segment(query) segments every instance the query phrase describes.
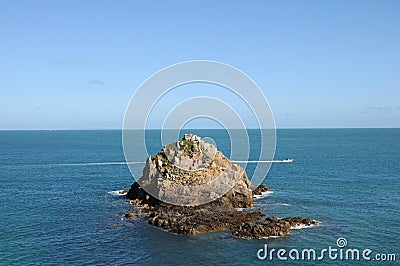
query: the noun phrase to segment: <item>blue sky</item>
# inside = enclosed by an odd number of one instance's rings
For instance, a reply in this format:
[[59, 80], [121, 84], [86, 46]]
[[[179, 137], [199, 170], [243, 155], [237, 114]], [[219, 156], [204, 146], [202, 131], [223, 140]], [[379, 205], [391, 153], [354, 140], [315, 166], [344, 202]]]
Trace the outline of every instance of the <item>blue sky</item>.
[[[400, 1], [394, 1], [60, 1], [0, 1], [0, 75], [0, 129], [104, 129], [121, 128], [125, 109], [132, 94], [147, 77], [166, 66], [188, 60], [203, 59], [223, 62], [238, 68], [248, 74], [262, 89], [270, 104], [278, 128], [341, 127], [400, 127]], [[192, 83], [191, 89], [196, 90]]]

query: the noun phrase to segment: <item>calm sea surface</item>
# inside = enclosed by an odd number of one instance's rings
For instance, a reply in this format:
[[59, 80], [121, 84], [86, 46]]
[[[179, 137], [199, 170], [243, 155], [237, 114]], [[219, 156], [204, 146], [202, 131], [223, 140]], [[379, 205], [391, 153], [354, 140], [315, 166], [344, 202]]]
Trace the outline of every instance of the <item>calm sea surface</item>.
[[[129, 188], [133, 180], [124, 161], [121, 140], [121, 131], [0, 131], [0, 265], [42, 264], [47, 265], [86, 265], [90, 264], [121, 265], [234, 265], [271, 264], [271, 261], [259, 261], [256, 252], [266, 244], [271, 248], [322, 250], [331, 246], [337, 248], [336, 241], [340, 236], [347, 239], [347, 248], [370, 249], [375, 253], [395, 253], [400, 262], [400, 129], [313, 129], [305, 130], [289, 129], [277, 131], [277, 147], [275, 159], [294, 158], [293, 163], [274, 163], [264, 183], [271, 187], [274, 193], [256, 202], [257, 207], [265, 208], [264, 212], [269, 215], [310, 217], [323, 222], [320, 226], [293, 231], [289, 237], [261, 240], [245, 240], [232, 238], [228, 232], [223, 232], [192, 236], [178, 236], [150, 226], [142, 221], [126, 221], [123, 215], [130, 210], [123, 197], [113, 196], [110, 191]], [[211, 136], [224, 153], [230, 154], [230, 143], [224, 130], [190, 130], [203, 137]], [[148, 134], [147, 142], [151, 144], [150, 150], [153, 155], [161, 148], [157, 130]], [[259, 142], [257, 132], [250, 132], [252, 144]], [[324, 259], [323, 264], [336, 264], [340, 262]], [[293, 265], [293, 261], [282, 261], [281, 265]], [[253, 148], [250, 152], [255, 153], [257, 149]]]

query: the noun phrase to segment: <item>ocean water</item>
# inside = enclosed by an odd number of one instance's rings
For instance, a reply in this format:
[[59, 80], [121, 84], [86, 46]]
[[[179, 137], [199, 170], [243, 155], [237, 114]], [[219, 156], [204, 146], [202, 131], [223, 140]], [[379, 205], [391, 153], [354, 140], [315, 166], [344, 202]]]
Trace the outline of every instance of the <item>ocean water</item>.
[[[337, 248], [337, 238], [346, 238], [348, 245], [344, 248], [371, 249], [373, 253], [396, 254], [397, 262], [383, 262], [382, 265], [395, 264], [400, 260], [399, 248], [400, 234], [400, 129], [283, 129], [277, 131], [277, 146], [275, 159], [294, 158], [293, 163], [273, 163], [265, 182], [274, 192], [256, 202], [256, 207], [263, 208], [264, 213], [280, 217], [291, 216], [311, 217], [322, 222], [319, 226], [292, 231], [289, 236], [262, 240], [233, 239], [228, 231], [192, 236], [180, 236], [155, 228], [140, 220], [125, 220], [124, 215], [131, 207], [125, 203], [124, 198], [112, 195], [110, 191], [129, 188], [133, 181], [128, 168], [125, 164], [121, 141], [121, 131], [0, 131], [0, 197], [1, 201], [0, 224], [0, 264], [5, 265], [168, 265], [264, 265], [274, 263], [285, 265], [304, 264], [304, 261], [259, 260], [256, 252], [267, 244], [269, 249], [310, 249]], [[201, 136], [212, 136], [221, 151], [230, 154], [230, 143], [224, 130], [191, 130]], [[161, 148], [157, 138], [159, 131], [149, 132], [147, 141], [152, 145], [151, 152], [155, 153]], [[347, 261], [331, 260], [326, 256], [322, 264], [359, 264], [366, 261]], [[256, 132], [250, 132], [252, 143], [257, 143], [259, 137]], [[257, 152], [257, 145], [253, 145], [252, 153]], [[305, 262], [314, 266], [314, 260]]]

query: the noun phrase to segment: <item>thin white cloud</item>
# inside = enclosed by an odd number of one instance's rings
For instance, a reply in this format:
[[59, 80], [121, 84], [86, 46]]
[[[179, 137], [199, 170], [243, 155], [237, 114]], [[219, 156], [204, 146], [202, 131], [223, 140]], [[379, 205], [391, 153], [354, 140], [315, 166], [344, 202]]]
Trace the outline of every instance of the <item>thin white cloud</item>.
[[392, 106], [364, 106], [363, 109], [362, 113], [367, 114], [376, 113], [374, 114], [381, 113], [390, 113], [396, 110], [400, 110], [399, 106], [396, 107]]
[[88, 82], [89, 85], [102, 86], [106, 84], [102, 81], [98, 80], [92, 80]]
[[89, 65], [87, 64], [89, 63], [82, 59], [67, 60], [65, 59], [60, 58], [62, 59], [57, 59], [52, 62], [54, 65], [61, 66], [65, 66], [82, 67]]

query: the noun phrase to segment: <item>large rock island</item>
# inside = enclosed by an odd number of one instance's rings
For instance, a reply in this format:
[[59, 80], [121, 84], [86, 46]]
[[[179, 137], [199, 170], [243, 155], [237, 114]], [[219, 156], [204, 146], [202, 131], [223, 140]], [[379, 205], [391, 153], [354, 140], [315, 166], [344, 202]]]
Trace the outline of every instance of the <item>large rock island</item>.
[[291, 217], [280, 219], [276, 217], [267, 217], [259, 210], [250, 210], [253, 206], [253, 196], [263, 194], [270, 189], [264, 185], [255, 188], [248, 178], [244, 169], [237, 165], [233, 164], [213, 145], [204, 141], [196, 135], [186, 134], [182, 140], [167, 145], [155, 156], [149, 157], [143, 170], [143, 176], [132, 185], [126, 196], [128, 200], [133, 206], [134, 210], [124, 216], [131, 218], [139, 218], [147, 220], [150, 224], [178, 234], [196, 234], [217, 231], [231, 231], [234, 237], [258, 239], [274, 236], [286, 236], [293, 227], [316, 225], [318, 222], [309, 218]]

